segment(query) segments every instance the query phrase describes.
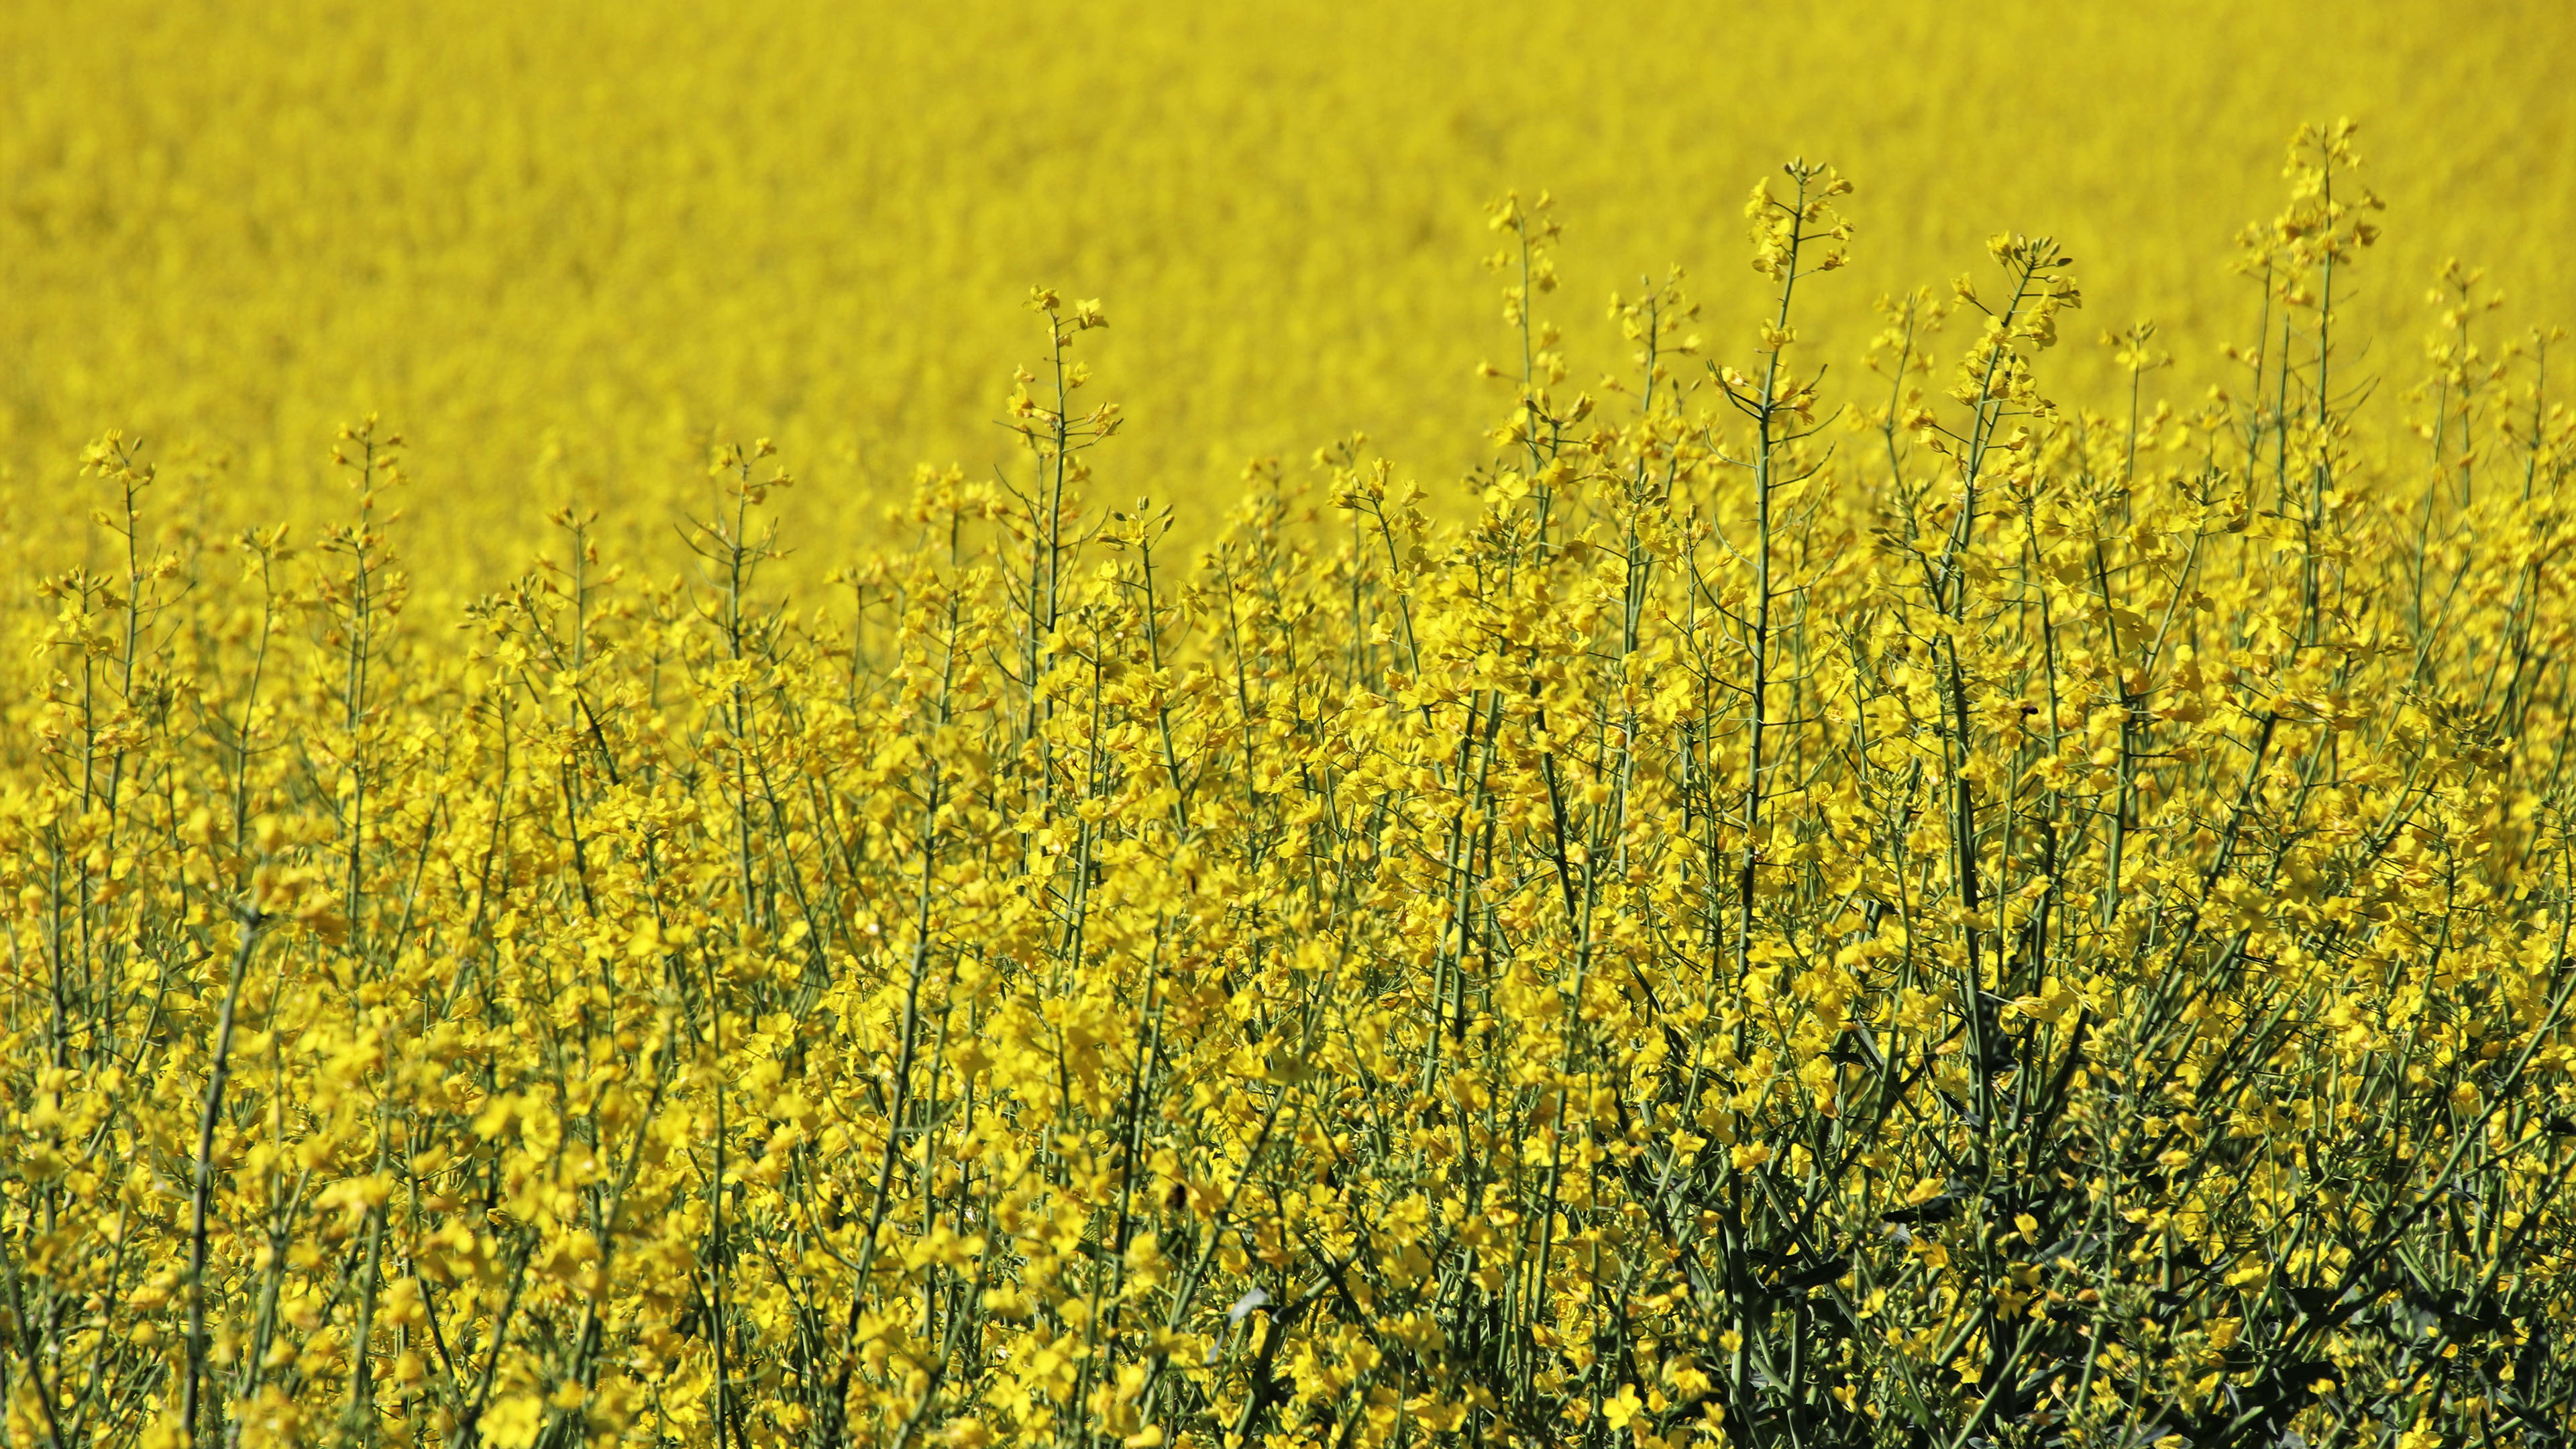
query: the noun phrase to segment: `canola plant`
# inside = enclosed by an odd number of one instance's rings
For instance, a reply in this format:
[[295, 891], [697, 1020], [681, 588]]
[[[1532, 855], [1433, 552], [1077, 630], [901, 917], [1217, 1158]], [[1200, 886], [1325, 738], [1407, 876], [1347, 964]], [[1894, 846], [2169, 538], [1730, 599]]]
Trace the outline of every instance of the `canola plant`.
[[211, 531], [197, 493], [226, 485], [111, 433], [84, 455], [101, 546], [45, 577], [1, 764], [0, 1395], [11, 1445], [771, 1445], [1992, 1445], [2557, 1444], [2576, 1402], [2569, 1176], [2576, 1166], [2568, 482], [2576, 430], [2550, 390], [2548, 335], [2505, 342], [2474, 276], [2449, 272], [2445, 336], [2396, 442], [2360, 426], [2372, 374], [2338, 320], [2381, 218], [2342, 126], [2300, 132], [2286, 209], [2237, 258], [2261, 327], [2223, 387], [2163, 406], [2152, 328], [2114, 336], [2127, 407], [2058, 406], [2044, 357], [2081, 318], [2076, 266], [2049, 237], [1998, 235], [1980, 272], [1886, 303], [1867, 378], [1849, 383], [1798, 332], [1857, 244], [1840, 175], [1792, 162], [1745, 204], [1764, 311], [1752, 330], [1706, 322], [1678, 274], [1612, 304], [1630, 351], [1611, 387], [1570, 385], [1552, 207], [1514, 196], [1490, 213], [1515, 355], [1464, 519], [1448, 521], [1362, 438], [1245, 472], [1230, 521], [1193, 551], [1157, 503], [1097, 505], [1124, 420], [1088, 366], [1117, 309], [1038, 289], [1005, 472], [924, 471], [880, 546], [812, 587], [770, 588], [806, 497], [766, 441], [717, 446], [685, 577], [656, 583], [567, 508], [536, 567], [455, 612], [425, 618], [405, 561], [410, 451], [392, 423], [354, 421], [330, 453], [350, 487], [326, 529]]

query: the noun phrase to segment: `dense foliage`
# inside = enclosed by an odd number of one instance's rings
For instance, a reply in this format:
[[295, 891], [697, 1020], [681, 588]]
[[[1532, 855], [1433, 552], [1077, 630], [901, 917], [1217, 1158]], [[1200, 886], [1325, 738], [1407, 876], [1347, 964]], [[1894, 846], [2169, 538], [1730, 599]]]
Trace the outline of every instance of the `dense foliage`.
[[0, 1383], [10, 1444], [599, 1443], [1990, 1445], [2556, 1443], [2576, 1382], [2549, 1329], [2576, 1311], [2566, 1179], [2574, 1169], [2568, 425], [2534, 350], [2482, 355], [2465, 275], [2408, 444], [2366, 448], [2334, 297], [2373, 230], [2342, 127], [2299, 137], [2290, 210], [2246, 238], [2263, 324], [2237, 385], [2181, 412], [2149, 402], [2149, 329], [2117, 339], [2139, 401], [2114, 417], [2053, 407], [2037, 366], [2081, 299], [2054, 242], [2001, 236], [1982, 276], [1889, 304], [1868, 387], [1832, 388], [1795, 341], [1800, 308], [1847, 256], [1839, 177], [1795, 163], [1747, 204], [1767, 320], [1705, 345], [1678, 276], [1613, 306], [1635, 353], [1616, 390], [1576, 395], [1545, 319], [1557, 228], [1542, 200], [1492, 214], [1523, 361], [1472, 523], [1439, 527], [1359, 438], [1297, 470], [1256, 464], [1230, 527], [1194, 559], [1175, 557], [1164, 511], [1083, 502], [1119, 411], [1084, 401], [1099, 304], [1032, 295], [1047, 346], [1010, 407], [1024, 460], [990, 482], [934, 471], [829, 598], [761, 590], [801, 507], [764, 443], [717, 452], [721, 508], [689, 524], [697, 574], [662, 586], [627, 577], [570, 510], [548, 558], [452, 622], [405, 609], [402, 439], [371, 418], [340, 440], [354, 511], [303, 548], [280, 529], [201, 537], [185, 481], [111, 434], [86, 459], [114, 566], [58, 572], [0, 767], [5, 1133], [0, 1140]]

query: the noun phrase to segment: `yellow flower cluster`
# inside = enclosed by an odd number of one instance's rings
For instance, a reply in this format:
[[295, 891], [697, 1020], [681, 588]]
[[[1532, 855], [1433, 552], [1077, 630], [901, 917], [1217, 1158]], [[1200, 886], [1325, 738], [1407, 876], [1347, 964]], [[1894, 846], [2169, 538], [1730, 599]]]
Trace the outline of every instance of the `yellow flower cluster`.
[[1473, 519], [1447, 527], [1361, 438], [1320, 452], [1310, 481], [1257, 463], [1220, 538], [1176, 558], [1169, 511], [1083, 501], [1121, 413], [1081, 397], [1102, 304], [1031, 293], [1046, 345], [1009, 404], [1023, 460], [991, 481], [925, 473], [885, 547], [814, 595], [763, 592], [796, 498], [768, 443], [716, 449], [690, 579], [631, 579], [575, 510], [538, 566], [448, 624], [407, 606], [404, 439], [372, 418], [342, 431], [343, 521], [303, 548], [279, 528], [210, 538], [189, 489], [116, 434], [85, 455], [107, 563], [50, 574], [0, 757], [0, 1401], [12, 1445], [710, 1445], [2041, 1445], [2545, 1442], [2576, 1405], [2576, 1361], [2552, 1344], [2576, 1306], [2571, 633], [2576, 425], [2546, 391], [2545, 342], [2486, 354], [2474, 278], [2454, 272], [2419, 440], [2365, 445], [2355, 351], [2333, 323], [2376, 216], [2342, 126], [2298, 137], [2290, 208], [2243, 250], [2263, 311], [2239, 378], [2183, 409], [2147, 402], [2153, 329], [2109, 339], [2138, 401], [2112, 416], [2052, 404], [2040, 363], [2082, 302], [2057, 242], [2004, 235], [1949, 298], [1897, 298], [1856, 398], [1797, 340], [1801, 309], [1848, 257], [1847, 182], [1794, 162], [1748, 202], [1760, 326], [1706, 341], [1679, 275], [1612, 304], [1634, 352], [1615, 391], [1570, 395], [1548, 299], [1559, 232], [1545, 198], [1491, 212], [1521, 359]]

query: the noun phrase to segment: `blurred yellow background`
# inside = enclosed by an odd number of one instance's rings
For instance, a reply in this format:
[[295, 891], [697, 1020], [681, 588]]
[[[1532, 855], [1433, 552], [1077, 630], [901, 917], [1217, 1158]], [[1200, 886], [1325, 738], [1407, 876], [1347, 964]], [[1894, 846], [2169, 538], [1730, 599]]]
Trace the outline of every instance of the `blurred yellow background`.
[[2059, 366], [2079, 397], [2106, 376], [2100, 330], [2154, 317], [2196, 394], [2219, 342], [2251, 332], [2255, 289], [2226, 273], [2235, 230], [2280, 209], [2282, 144], [2300, 120], [2357, 116], [2387, 216], [2351, 313], [2377, 333], [2367, 370], [2410, 381], [2419, 369], [2430, 271], [2446, 255], [2488, 266], [2520, 321], [2576, 319], [2576, 280], [2559, 258], [2576, 192], [2576, 108], [2562, 72], [2576, 10], [2562, 1], [2056, 5], [1590, 3], [922, 5], [453, 3], [449, 0], [85, 0], [0, 8], [0, 484], [20, 549], [49, 549], [87, 509], [73, 495], [78, 445], [110, 426], [146, 433], [163, 459], [219, 460], [225, 482], [190, 499], [215, 524], [334, 516], [346, 505], [325, 464], [334, 426], [378, 409], [412, 441], [409, 554], [425, 585], [470, 589], [519, 565], [548, 506], [576, 497], [608, 509], [612, 535], [667, 554], [672, 514], [703, 497], [705, 440], [773, 435], [806, 486], [792, 503], [810, 553], [862, 539], [918, 460], [988, 468], [1009, 454], [993, 418], [1042, 334], [1021, 304], [1032, 282], [1104, 299], [1113, 324], [1092, 359], [1131, 427], [1101, 460], [1101, 494], [1157, 493], [1202, 518], [1221, 506], [1243, 460], [1364, 430], [1427, 482], [1472, 463], [1507, 396], [1472, 370], [1511, 347], [1487, 276], [1482, 205], [1508, 186], [1559, 197], [1566, 285], [1540, 311], [1563, 324], [1578, 384], [1619, 362], [1606, 296], [1676, 261], [1691, 269], [1717, 355], [1733, 351], [1762, 288], [1743, 263], [1742, 196], [1788, 155], [1830, 159], [1857, 183], [1855, 266], [1820, 283], [1809, 333], [1840, 369], [1856, 364], [1873, 295], [1986, 267], [1982, 239], [2001, 229], [2061, 236], [2087, 292]]

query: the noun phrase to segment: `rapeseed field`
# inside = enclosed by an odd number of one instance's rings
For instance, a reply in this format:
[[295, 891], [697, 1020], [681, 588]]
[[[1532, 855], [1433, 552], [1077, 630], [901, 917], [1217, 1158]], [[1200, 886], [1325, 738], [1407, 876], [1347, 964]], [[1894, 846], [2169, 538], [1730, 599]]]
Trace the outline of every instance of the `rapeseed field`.
[[1160, 0], [1100, 0], [1075, 23], [1010, 5], [542, 4], [320, 0], [30, 0], [0, 8], [0, 492], [58, 559], [88, 510], [63, 502], [79, 448], [116, 425], [223, 479], [200, 493], [211, 530], [336, 518], [324, 442], [370, 410], [400, 421], [442, 506], [414, 511], [405, 539], [417, 579], [453, 604], [523, 567], [556, 505], [598, 507], [623, 556], [665, 575], [680, 561], [666, 519], [706, 503], [697, 481], [711, 440], [771, 436], [829, 501], [798, 509], [802, 565], [880, 538], [878, 508], [924, 461], [981, 475], [1008, 454], [992, 421], [1028, 343], [1014, 304], [1036, 282], [1116, 304], [1092, 359], [1135, 422], [1118, 453], [1121, 486], [1172, 500], [1191, 540], [1210, 536], [1241, 464], [1363, 431], [1456, 518], [1444, 480], [1477, 463], [1498, 396], [1473, 370], [1510, 360], [1480, 275], [1482, 206], [1508, 189], [1553, 191], [1568, 223], [1561, 325], [1575, 385], [1592, 388], [1618, 355], [1600, 304], [1679, 263], [1704, 280], [1727, 327], [1750, 321], [1734, 209], [1745, 186], [1795, 154], [1830, 159], [1865, 189], [1851, 273], [1816, 297], [1802, 334], [1836, 367], [1857, 367], [1880, 295], [1946, 285], [1999, 229], [2058, 236], [2081, 265], [2092, 308], [2050, 370], [2071, 401], [2111, 407], [2121, 395], [2101, 332], [2151, 317], [2189, 374], [2158, 393], [2188, 402], [2211, 380], [2218, 346], [2252, 340], [2254, 299], [2224, 266], [2237, 229], [2278, 209], [2278, 147], [2301, 122], [2361, 118], [2390, 234], [2343, 299], [2392, 390], [2416, 379], [2435, 269], [2450, 256], [2487, 269], [2517, 326], [2576, 317], [2576, 284], [2549, 240], [2576, 226], [2576, 106], [2560, 76], [2573, 22], [2560, 0], [1985, 5], [1971, 21], [1921, 0], [1827, 0], [1811, 7], [1435, 0], [1380, 6], [1261, 0], [1202, 17]]
[[2576, 1421], [2576, 974], [2574, 418], [2567, 409], [2560, 10], [1492, 7], [1015, 10], [106, 3], [1, 14], [0, 485], [9, 516], [0, 785], [0, 1432], [11, 1446], [1395, 1446], [2548, 1446]]

